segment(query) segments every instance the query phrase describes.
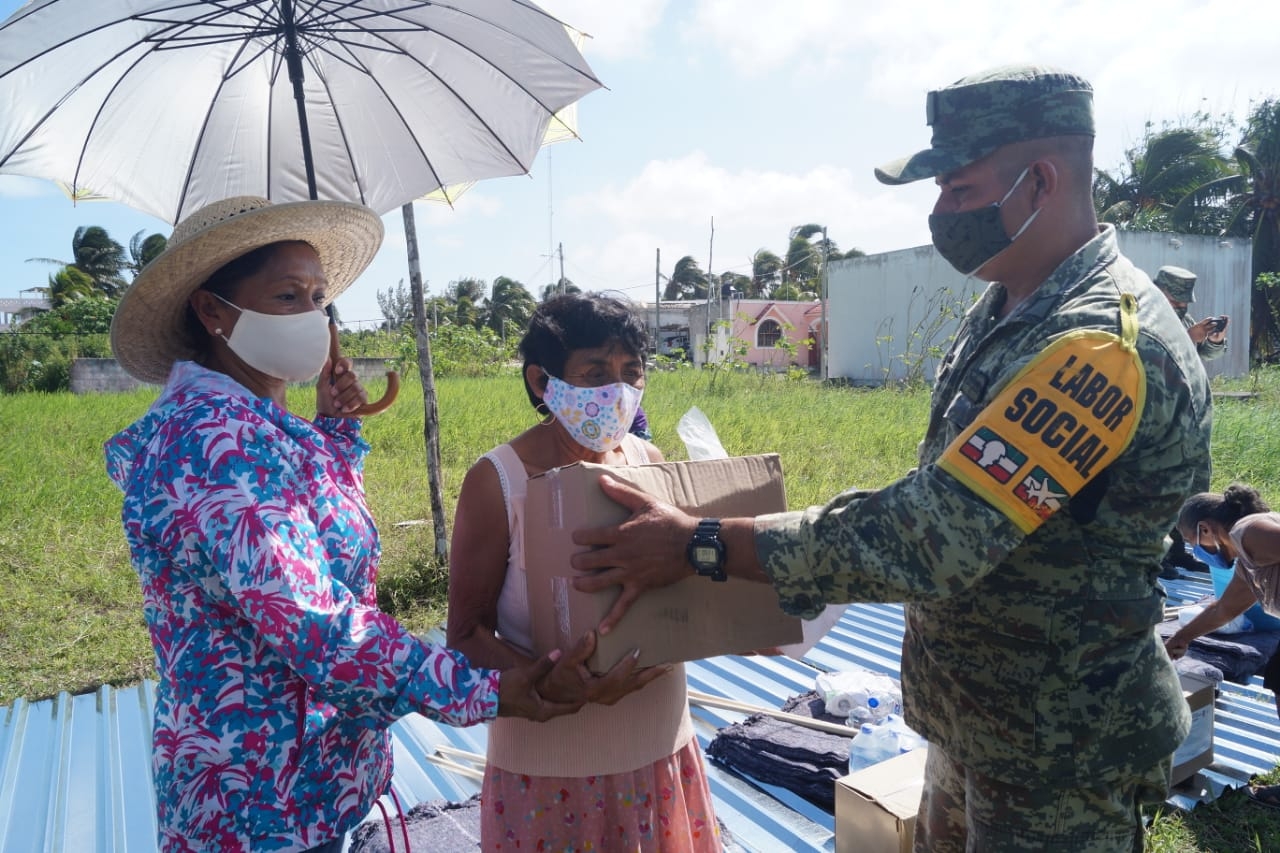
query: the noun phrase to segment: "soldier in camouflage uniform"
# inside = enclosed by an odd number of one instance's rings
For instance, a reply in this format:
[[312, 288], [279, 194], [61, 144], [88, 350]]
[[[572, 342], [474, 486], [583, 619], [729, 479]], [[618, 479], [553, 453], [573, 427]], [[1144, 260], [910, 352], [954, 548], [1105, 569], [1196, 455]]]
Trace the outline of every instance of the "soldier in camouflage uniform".
[[1180, 267], [1168, 265], [1159, 268], [1153, 281], [1166, 297], [1192, 340], [1202, 361], [1207, 362], [1219, 357], [1227, 350], [1226, 327], [1229, 319], [1223, 314], [1221, 327], [1217, 325], [1212, 317], [1196, 322], [1188, 313], [1189, 304], [1194, 302], [1194, 290], [1197, 279], [1196, 273]]
[[[1162, 541], [1184, 498], [1207, 484], [1212, 405], [1205, 375], [1190, 340], [1152, 281], [1119, 253], [1113, 227], [1097, 225], [1090, 192], [1094, 127], [1090, 84], [1073, 74], [1038, 67], [1006, 67], [971, 76], [927, 96], [932, 147], [876, 171], [886, 184], [935, 177], [941, 192], [929, 222], [935, 246], [957, 269], [993, 283], [968, 314], [936, 377], [929, 424], [914, 472], [878, 491], [851, 491], [805, 511], [719, 521], [722, 569], [733, 576], [772, 582], [786, 611], [812, 617], [828, 602], [907, 601], [902, 667], [906, 720], [930, 741], [925, 790], [916, 827], [916, 851], [1141, 851], [1141, 808], [1167, 794], [1171, 753], [1189, 732], [1189, 715], [1174, 671], [1152, 628], [1162, 618], [1163, 592], [1156, 581]], [[575, 582], [583, 590], [624, 587], [602, 630], [643, 590], [708, 570], [713, 548], [681, 549], [696, 533], [701, 543], [713, 527], [623, 485], [606, 481], [606, 493], [634, 511], [623, 527], [577, 531], [575, 541], [599, 548], [574, 556], [574, 568], [606, 570]]]
[[[1206, 363], [1223, 355], [1227, 349], [1226, 330], [1228, 318], [1223, 314], [1220, 327], [1212, 317], [1196, 322], [1188, 314], [1189, 304], [1195, 301], [1194, 290], [1197, 279], [1196, 274], [1184, 268], [1166, 264], [1159, 268], [1153, 280], [1173, 308], [1195, 346], [1200, 359]], [[1189, 553], [1176, 524], [1168, 533], [1170, 544], [1162, 563], [1160, 578], [1173, 579], [1182, 577], [1178, 567], [1204, 572], [1209, 568]]]

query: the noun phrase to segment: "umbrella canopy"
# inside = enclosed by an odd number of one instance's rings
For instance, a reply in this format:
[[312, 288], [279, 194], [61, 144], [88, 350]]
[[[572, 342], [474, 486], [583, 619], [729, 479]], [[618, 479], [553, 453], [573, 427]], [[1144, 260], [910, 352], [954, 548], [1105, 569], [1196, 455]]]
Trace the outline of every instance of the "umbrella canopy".
[[[554, 114], [601, 85], [562, 24], [526, 0], [257, 0], [36, 0], [0, 26], [0, 172], [52, 179], [67, 185], [74, 196], [86, 192], [105, 196], [174, 223], [209, 202], [236, 195], [259, 195], [278, 201], [318, 198], [358, 201], [382, 214], [443, 187], [529, 171]], [[314, 192], [307, 184], [314, 158]]]

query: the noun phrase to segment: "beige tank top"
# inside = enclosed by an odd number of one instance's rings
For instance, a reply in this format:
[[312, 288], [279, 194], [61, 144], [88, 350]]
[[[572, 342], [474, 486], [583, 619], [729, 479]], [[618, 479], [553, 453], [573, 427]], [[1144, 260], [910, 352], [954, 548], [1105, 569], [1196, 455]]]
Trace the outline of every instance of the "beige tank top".
[[[684, 748], [694, 735], [688, 709], [686, 673], [683, 664], [675, 664], [670, 672], [612, 706], [589, 704], [576, 713], [540, 723], [500, 716], [489, 724], [487, 761], [504, 770], [529, 775], [579, 777], [635, 771]], [[508, 443], [484, 455], [496, 467], [502, 485], [509, 529], [508, 569], [497, 605], [498, 634], [513, 645], [529, 650], [530, 620], [525, 572], [523, 525], [528, 476], [522, 462]], [[628, 434], [622, 445], [629, 466], [648, 462], [642, 440]]]
[[1280, 617], [1280, 564], [1257, 565], [1245, 551], [1242, 544], [1245, 533], [1251, 525], [1264, 518], [1280, 522], [1280, 513], [1268, 512], [1246, 516], [1235, 523], [1229, 533], [1237, 555], [1237, 567], [1252, 590], [1259, 603], [1267, 614]]

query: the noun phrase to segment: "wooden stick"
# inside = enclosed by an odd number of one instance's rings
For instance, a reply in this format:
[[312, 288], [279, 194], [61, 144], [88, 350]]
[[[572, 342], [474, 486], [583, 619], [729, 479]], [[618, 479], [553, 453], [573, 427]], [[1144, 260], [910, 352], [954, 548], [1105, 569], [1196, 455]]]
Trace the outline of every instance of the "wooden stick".
[[429, 754], [425, 756], [427, 760], [433, 763], [446, 768], [466, 777], [478, 781], [482, 781], [484, 775], [482, 771], [477, 770], [473, 767], [464, 765], [450, 760], [438, 754]]
[[440, 745], [436, 747], [436, 751], [442, 755], [454, 758], [460, 758], [477, 765], [484, 766], [487, 762], [486, 757], [480, 754], [447, 745]]
[[736, 711], [748, 714], [759, 714], [824, 732], [852, 737], [858, 730], [845, 725], [830, 723], [825, 721], [720, 697], [694, 690], [688, 690], [689, 702], [707, 707], [713, 707]]

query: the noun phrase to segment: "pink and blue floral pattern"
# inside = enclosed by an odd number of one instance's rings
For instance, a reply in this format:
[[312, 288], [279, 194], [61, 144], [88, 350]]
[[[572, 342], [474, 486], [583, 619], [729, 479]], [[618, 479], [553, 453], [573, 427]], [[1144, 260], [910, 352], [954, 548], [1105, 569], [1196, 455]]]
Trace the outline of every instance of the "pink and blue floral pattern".
[[391, 757], [387, 726], [414, 710], [453, 725], [472, 725], [497, 715], [498, 672], [471, 668], [462, 655], [417, 639], [375, 605], [375, 580], [381, 546], [363, 493], [362, 464], [368, 449], [356, 420], [320, 418], [313, 424], [288, 413], [223, 375], [184, 361], [175, 366], [165, 390], [147, 415], [105, 444], [108, 473], [124, 492], [122, 518], [134, 565], [141, 578], [144, 608], [160, 675], [153, 731], [153, 764], [162, 851], [299, 851], [335, 838], [362, 820], [390, 783]]

